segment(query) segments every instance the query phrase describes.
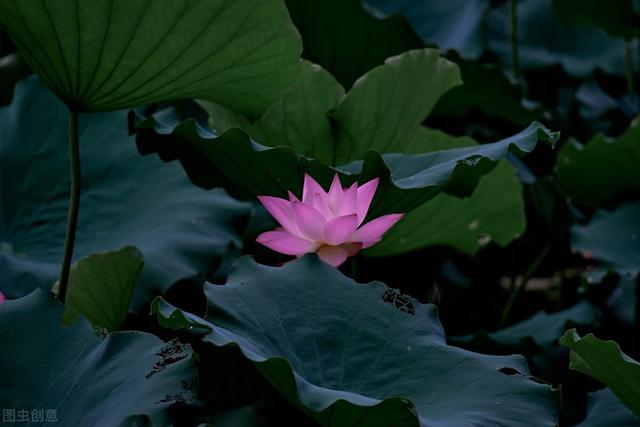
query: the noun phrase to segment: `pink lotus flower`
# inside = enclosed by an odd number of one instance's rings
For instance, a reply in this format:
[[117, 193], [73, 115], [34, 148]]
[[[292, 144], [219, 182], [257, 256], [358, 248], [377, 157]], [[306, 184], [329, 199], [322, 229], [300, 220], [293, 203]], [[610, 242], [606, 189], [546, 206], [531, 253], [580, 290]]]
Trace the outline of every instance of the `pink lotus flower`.
[[5, 297], [3, 293], [1, 291], [0, 294], [0, 305], [2, 305], [5, 301]]
[[386, 231], [402, 218], [404, 214], [393, 214], [385, 215], [363, 224], [379, 182], [378, 177], [359, 187], [357, 183], [348, 188], [343, 188], [336, 173], [328, 193], [310, 175], [305, 175], [302, 202], [293, 193], [289, 192], [289, 200], [268, 196], [257, 197], [267, 210], [282, 226], [273, 231], [263, 233], [257, 238], [257, 242], [279, 253], [300, 257], [307, 253], [317, 253], [322, 260], [336, 268], [350, 256], [357, 254], [361, 249], [369, 247], [379, 242]]

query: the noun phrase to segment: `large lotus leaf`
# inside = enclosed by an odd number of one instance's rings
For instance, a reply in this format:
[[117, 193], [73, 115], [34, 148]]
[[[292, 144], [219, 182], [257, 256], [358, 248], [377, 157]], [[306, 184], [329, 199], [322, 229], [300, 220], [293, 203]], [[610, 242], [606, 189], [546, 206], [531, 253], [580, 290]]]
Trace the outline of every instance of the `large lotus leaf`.
[[368, 148], [382, 153], [395, 152], [405, 152], [405, 147], [418, 130], [420, 125], [443, 94], [461, 83], [458, 67], [453, 63], [441, 57], [438, 50], [423, 49], [410, 51], [387, 59], [384, 64], [370, 71], [359, 79], [348, 92], [332, 116], [339, 125], [336, 146], [335, 164], [343, 164], [360, 158]]
[[455, 62], [459, 66], [464, 84], [452, 89], [441, 97], [431, 113], [429, 118], [450, 117], [460, 117], [474, 111], [480, 111], [490, 117], [501, 118], [517, 124], [524, 125], [539, 118], [542, 112], [540, 108], [530, 108], [523, 104], [521, 87], [511, 82], [506, 76], [502, 68], [495, 64], [487, 64], [469, 61], [460, 60]]
[[570, 368], [592, 377], [608, 386], [617, 397], [640, 418], [640, 363], [630, 357], [623, 352], [616, 342], [599, 340], [592, 333], [581, 338], [574, 329], [566, 332], [559, 342], [570, 349]]
[[573, 225], [571, 233], [571, 242], [573, 249], [591, 257], [607, 266], [619, 269], [640, 269], [640, 202], [624, 204], [612, 212], [601, 210], [596, 212], [589, 223], [585, 225]]
[[30, 66], [57, 95], [73, 108], [83, 111], [100, 111], [131, 107], [171, 99], [195, 97], [211, 99], [251, 115], [259, 114], [272, 103], [297, 75], [301, 43], [281, 0], [151, 0], [137, 1], [115, 0], [5, 0], [0, 3], [0, 25], [9, 33]]
[[[206, 285], [205, 290], [209, 304], [207, 318], [198, 321], [209, 325], [211, 331], [202, 339], [217, 346], [236, 345], [285, 397], [315, 418], [320, 424], [330, 426], [456, 426], [469, 425], [550, 426], [556, 423], [556, 401], [550, 386], [535, 382], [528, 376], [526, 362], [519, 356], [487, 356], [448, 346], [434, 306], [423, 304], [381, 283], [358, 284], [311, 255], [277, 268], [262, 266], [247, 257], [238, 262], [226, 285]], [[163, 318], [169, 318], [177, 312], [164, 301], [156, 300], [152, 309]], [[173, 322], [174, 327], [190, 325]]]
[[[501, 160], [495, 169], [482, 179], [470, 197], [462, 199], [445, 194], [441, 194], [407, 214], [402, 221], [392, 228], [381, 242], [364, 252], [367, 256], [385, 256], [399, 254], [424, 247], [441, 244], [451, 246], [470, 254], [474, 254], [491, 240], [500, 245], [506, 245], [521, 234], [525, 229], [524, 203], [522, 196], [522, 187], [517, 178], [514, 168], [505, 160]], [[456, 138], [439, 131], [422, 127], [411, 145], [411, 150], [432, 151], [475, 145], [475, 141], [470, 138]], [[496, 194], [501, 194], [497, 199]]]
[[[134, 304], [138, 306], [164, 291], [177, 280], [209, 271], [231, 245], [241, 246], [240, 232], [250, 213], [250, 205], [233, 200], [222, 190], [207, 192], [193, 186], [177, 165], [166, 165], [155, 158], [140, 158], [133, 140], [127, 134], [126, 112], [82, 115], [80, 123], [83, 182], [79, 222], [74, 257], [75, 261], [88, 254], [134, 244], [144, 255], [146, 262], [134, 294]], [[12, 298], [27, 294], [37, 287], [49, 291], [58, 276], [66, 227], [69, 183], [68, 169], [66, 107], [34, 78], [19, 84], [13, 104], [0, 110], [0, 275], [3, 280], [3, 293]]]
[[637, 143], [640, 138], [640, 125], [636, 125], [628, 129], [623, 135], [615, 139], [610, 139], [600, 134], [595, 135], [586, 145], [582, 145], [576, 141], [570, 140], [561, 149], [556, 166], [559, 185], [570, 198], [579, 203], [591, 206], [600, 206], [604, 203], [615, 198], [630, 195], [636, 195], [640, 190], [640, 171], [637, 166], [640, 162], [640, 148]]
[[482, 332], [472, 335], [452, 337], [451, 341], [456, 344], [466, 344], [483, 345], [487, 342], [504, 348], [520, 348], [533, 345], [539, 348], [557, 344], [559, 338], [571, 327], [582, 326], [591, 326], [598, 322], [600, 315], [600, 310], [588, 301], [583, 301], [569, 308], [550, 314], [544, 311], [540, 311], [528, 319], [497, 331], [491, 332]]
[[253, 124], [232, 115], [218, 104], [202, 104], [210, 115], [212, 128], [219, 131], [234, 126], [244, 128], [257, 143], [269, 146], [291, 146], [298, 153], [330, 165], [343, 164], [361, 158], [368, 148], [379, 152], [404, 152], [426, 117], [442, 94], [460, 83], [459, 71], [456, 65], [441, 57], [438, 50], [423, 49], [410, 51], [387, 59], [384, 64], [368, 72], [359, 79], [345, 96], [343, 88], [331, 75], [316, 65], [304, 63], [301, 77], [269, 111]]
[[151, 334], [140, 332], [118, 332], [110, 334], [102, 341], [96, 337], [90, 325], [84, 319], [69, 327], [61, 327], [59, 323], [65, 307], [47, 293], [37, 290], [30, 295], [16, 300], [9, 300], [0, 307], [0, 376], [4, 385], [0, 388], [0, 407], [16, 410], [27, 409], [32, 425], [39, 425], [39, 421], [31, 418], [31, 410], [52, 410], [50, 414], [62, 426], [99, 426], [108, 427], [129, 425], [170, 425], [166, 410], [172, 403], [189, 402], [194, 399], [197, 386], [197, 375], [190, 346], [175, 342], [166, 343]]
[[478, 58], [484, 50], [483, 18], [489, 7], [489, 0], [452, 0], [448, 1], [428, 0], [364, 0], [364, 4], [377, 16], [383, 15], [402, 14], [425, 43], [434, 44], [442, 49], [458, 51], [463, 57]]
[[628, 39], [639, 36], [640, 17], [634, 8], [633, 0], [619, 0], [612, 2], [604, 2], [601, 0], [552, 0], [554, 10], [558, 17], [567, 23], [576, 26], [592, 25], [602, 28], [614, 37], [622, 37]]
[[555, 141], [557, 136], [538, 123], [534, 123], [518, 134], [496, 143], [416, 155], [392, 154], [381, 155], [374, 151], [367, 152], [364, 161], [358, 161], [341, 167], [331, 168], [317, 161], [299, 155], [289, 147], [266, 147], [253, 142], [245, 132], [236, 128], [218, 135], [190, 120], [178, 124], [164, 123], [161, 116], [144, 118], [132, 111], [130, 115], [130, 132], [136, 133], [139, 149], [146, 154], [156, 152], [166, 161], [179, 159], [194, 183], [205, 188], [210, 187], [223, 175], [246, 194], [286, 197], [288, 190], [301, 194], [304, 173], [308, 172], [327, 187], [336, 172], [340, 174], [343, 186], [357, 181], [364, 182], [375, 177], [380, 177], [381, 181], [370, 211], [371, 217], [392, 212], [406, 212], [420, 205], [443, 190], [458, 195], [467, 195], [471, 193], [479, 178], [491, 170], [499, 160], [512, 150], [520, 152], [531, 152], [539, 139], [549, 142]]
[[[518, 27], [518, 51], [519, 63], [522, 68], [536, 68], [560, 64], [568, 74], [577, 77], [586, 77], [599, 68], [610, 74], [625, 75], [625, 42], [610, 36], [600, 29], [588, 27], [576, 28], [568, 26], [555, 15], [550, 0], [518, 0], [517, 5]], [[489, 46], [500, 58], [504, 64], [511, 64], [511, 47], [510, 43], [508, 1], [492, 10], [489, 16], [490, 39]]]
[[317, 159], [324, 163], [330, 164], [335, 161], [335, 146], [333, 140], [333, 133], [332, 124], [329, 117], [329, 112], [337, 107], [344, 96], [344, 89], [333, 76], [317, 65], [309, 63], [304, 63], [304, 71], [296, 84], [286, 92], [283, 98], [269, 109], [257, 122], [252, 125], [250, 134], [253, 139], [269, 146], [287, 145], [293, 147], [300, 154]]
[[290, 146], [302, 155], [317, 159], [326, 164], [332, 164], [335, 159], [335, 149], [332, 124], [328, 113], [337, 107], [344, 96], [344, 89], [330, 74], [318, 65], [303, 61], [301, 74], [297, 82], [288, 89], [280, 100], [269, 108], [256, 122], [252, 123], [244, 117], [219, 104], [204, 101], [199, 103], [210, 116], [209, 125], [220, 134], [232, 127], [239, 127], [247, 131], [255, 141], [268, 146]]
[[[368, 256], [383, 256], [396, 255], [429, 246], [446, 245], [472, 255], [492, 241], [503, 247], [520, 236], [525, 229], [524, 202], [522, 196], [522, 186], [517, 178], [515, 168], [503, 159], [494, 170], [481, 180], [471, 196], [466, 198], [460, 198], [446, 194], [441, 194], [408, 213], [403, 220], [387, 234], [382, 242], [364, 253]], [[501, 194], [498, 199], [495, 194]]]
[[620, 427], [640, 427], [640, 419], [636, 416], [625, 406], [620, 401], [608, 387], [604, 389], [590, 394], [588, 398], [588, 405], [587, 418], [575, 427], [609, 427], [613, 426]]
[[423, 45], [404, 19], [399, 16], [379, 19], [364, 11], [360, 0], [285, 0], [292, 20], [299, 31], [303, 40], [304, 49], [303, 56], [311, 61], [320, 65], [334, 75], [341, 84], [348, 89], [362, 75], [371, 69], [383, 63], [386, 58], [417, 48]]

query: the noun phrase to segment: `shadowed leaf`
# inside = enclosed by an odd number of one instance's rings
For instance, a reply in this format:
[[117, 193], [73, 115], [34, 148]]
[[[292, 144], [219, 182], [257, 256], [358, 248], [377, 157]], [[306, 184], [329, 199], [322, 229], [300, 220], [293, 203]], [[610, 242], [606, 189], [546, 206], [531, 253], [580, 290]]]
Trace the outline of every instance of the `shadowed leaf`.
[[[526, 414], [535, 413], [537, 426], [555, 426], [555, 399], [550, 387], [536, 382], [529, 377], [526, 362], [519, 356], [486, 356], [447, 345], [434, 306], [425, 305], [381, 283], [357, 284], [312, 255], [277, 268], [260, 266], [248, 258], [240, 259], [225, 286], [207, 285], [205, 290], [209, 303], [207, 318], [199, 321], [208, 324], [212, 331], [202, 339], [216, 346], [236, 346], [283, 395], [324, 426], [441, 426], [481, 425], [487, 422], [515, 427], [529, 425]], [[165, 306], [159, 317], [164, 317], [170, 312]], [[180, 325], [174, 322], [171, 327], [188, 326], [190, 322]]]
[[[471, 196], [463, 199], [445, 194], [440, 194], [407, 214], [402, 221], [392, 228], [381, 242], [367, 250], [365, 254], [371, 256], [382, 256], [395, 255], [433, 245], [448, 245], [472, 255], [491, 241], [501, 245], [506, 245], [523, 232], [525, 227], [524, 204], [522, 197], [522, 187], [517, 178], [513, 167], [505, 160], [501, 160], [495, 169], [482, 178]], [[410, 150], [414, 152], [421, 151], [434, 151], [476, 145], [475, 141], [469, 138], [455, 138], [444, 133], [426, 128], [422, 128], [412, 143]]]
[[75, 425], [107, 427], [125, 425], [170, 425], [166, 410], [174, 403], [188, 403], [194, 401], [197, 384], [197, 375], [190, 346], [176, 342], [165, 343], [153, 335], [143, 332], [117, 332], [109, 334], [103, 341], [96, 337], [90, 325], [83, 319], [68, 327], [61, 327], [59, 323], [65, 307], [49, 294], [37, 290], [25, 297], [8, 301], [0, 307], [0, 375], [4, 381], [0, 391], [0, 404], [5, 408], [54, 408], [58, 425], [70, 426]]
[[363, 183], [378, 176], [382, 179], [368, 215], [374, 217], [393, 212], [406, 212], [419, 206], [442, 191], [459, 196], [471, 194], [481, 176], [492, 170], [498, 161], [512, 151], [522, 153], [531, 152], [539, 140], [553, 144], [557, 138], [556, 134], [535, 122], [518, 134], [495, 143], [416, 155], [394, 154], [379, 154], [374, 151], [367, 151], [364, 160], [333, 168], [299, 155], [289, 147], [266, 147], [251, 141], [246, 132], [236, 128], [218, 135], [190, 120], [178, 124], [163, 122], [165, 118], [163, 114], [153, 117], [144, 118], [132, 111], [130, 115], [130, 132], [136, 133], [138, 145], [142, 153], [147, 154], [157, 152], [164, 161], [179, 159], [193, 182], [205, 188], [213, 186], [221, 176], [225, 176], [242, 194], [286, 197], [289, 189], [300, 196], [305, 171], [327, 188], [336, 172], [340, 174], [344, 187], [356, 181]]
[[[83, 167], [83, 185], [74, 261], [92, 253], [110, 250], [127, 245], [135, 245], [143, 253], [146, 262], [135, 290], [132, 309], [136, 310], [155, 296], [162, 294], [175, 282], [184, 278], [207, 273], [216, 267], [232, 246], [238, 248], [242, 245], [241, 236], [251, 211], [251, 204], [235, 201], [219, 188], [209, 193], [193, 186], [178, 165], [167, 165], [155, 158], [141, 158], [131, 137], [127, 133], [126, 112], [83, 115], [79, 123], [82, 140], [80, 151]], [[34, 78], [18, 84], [14, 101], [10, 107], [0, 109], [0, 275], [4, 284], [2, 290], [10, 299], [25, 295], [37, 287], [49, 291], [58, 277], [67, 219], [69, 178], [68, 171], [66, 107]]]

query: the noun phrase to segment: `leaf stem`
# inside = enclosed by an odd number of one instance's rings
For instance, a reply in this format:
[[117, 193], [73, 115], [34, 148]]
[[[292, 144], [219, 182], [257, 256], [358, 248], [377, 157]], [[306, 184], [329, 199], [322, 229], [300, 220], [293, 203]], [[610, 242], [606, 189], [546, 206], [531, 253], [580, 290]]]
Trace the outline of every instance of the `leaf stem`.
[[548, 254], [552, 246], [551, 242], [548, 242], [536, 258], [523, 275], [521, 283], [518, 286], [517, 279], [513, 281], [508, 300], [503, 310], [498, 328], [501, 329], [505, 326], [513, 307], [520, 294], [525, 290], [527, 283], [532, 276], [546, 257]]
[[59, 280], [59, 299], [64, 302], [66, 295], [72, 258], [79, 212], [81, 185], [81, 169], [79, 147], [79, 114], [77, 110], [69, 109], [69, 128], [68, 132], [71, 187], [68, 214], [68, 218], [64, 249]]
[[626, 62], [626, 70], [627, 90], [629, 94], [635, 93], [634, 70], [633, 49], [633, 45], [631, 40], [625, 40]]
[[353, 256], [352, 258], [351, 256], [350, 271], [350, 277], [357, 282], [358, 270], [357, 256]]
[[634, 345], [634, 349], [636, 353], [636, 356], [640, 356], [640, 274], [637, 274], [635, 280], [635, 312], [634, 337], [633, 341]]
[[510, 42], [511, 50], [512, 68], [513, 76], [517, 82], [520, 78], [520, 70], [518, 54], [517, 16], [517, 9], [516, 0], [509, 0], [509, 24]]

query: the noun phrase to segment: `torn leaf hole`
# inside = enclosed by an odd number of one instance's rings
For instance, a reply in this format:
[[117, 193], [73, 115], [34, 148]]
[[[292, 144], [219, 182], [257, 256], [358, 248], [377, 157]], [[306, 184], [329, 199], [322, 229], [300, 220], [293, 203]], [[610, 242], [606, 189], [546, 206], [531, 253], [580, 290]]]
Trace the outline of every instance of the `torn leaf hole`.
[[174, 340], [167, 343], [168, 344], [155, 355], [158, 357], [150, 372], [145, 375], [145, 378], [149, 379], [154, 375], [164, 370], [168, 366], [185, 358], [191, 354], [191, 347], [176, 340]]
[[155, 404], [168, 403], [173, 404], [171, 405], [178, 403], [187, 403], [188, 401], [186, 397], [184, 396], [184, 392], [182, 392], [172, 395], [168, 395], [168, 394], [162, 399], [155, 402]]
[[500, 368], [499, 371], [504, 374], [509, 376], [516, 375], [520, 375], [521, 373], [517, 370], [513, 368], [509, 367], [502, 367], [504, 368]]
[[396, 289], [387, 289], [382, 296], [383, 301], [387, 303], [391, 304], [398, 309], [410, 315], [415, 315], [415, 308], [411, 301], [409, 296], [403, 294]]

